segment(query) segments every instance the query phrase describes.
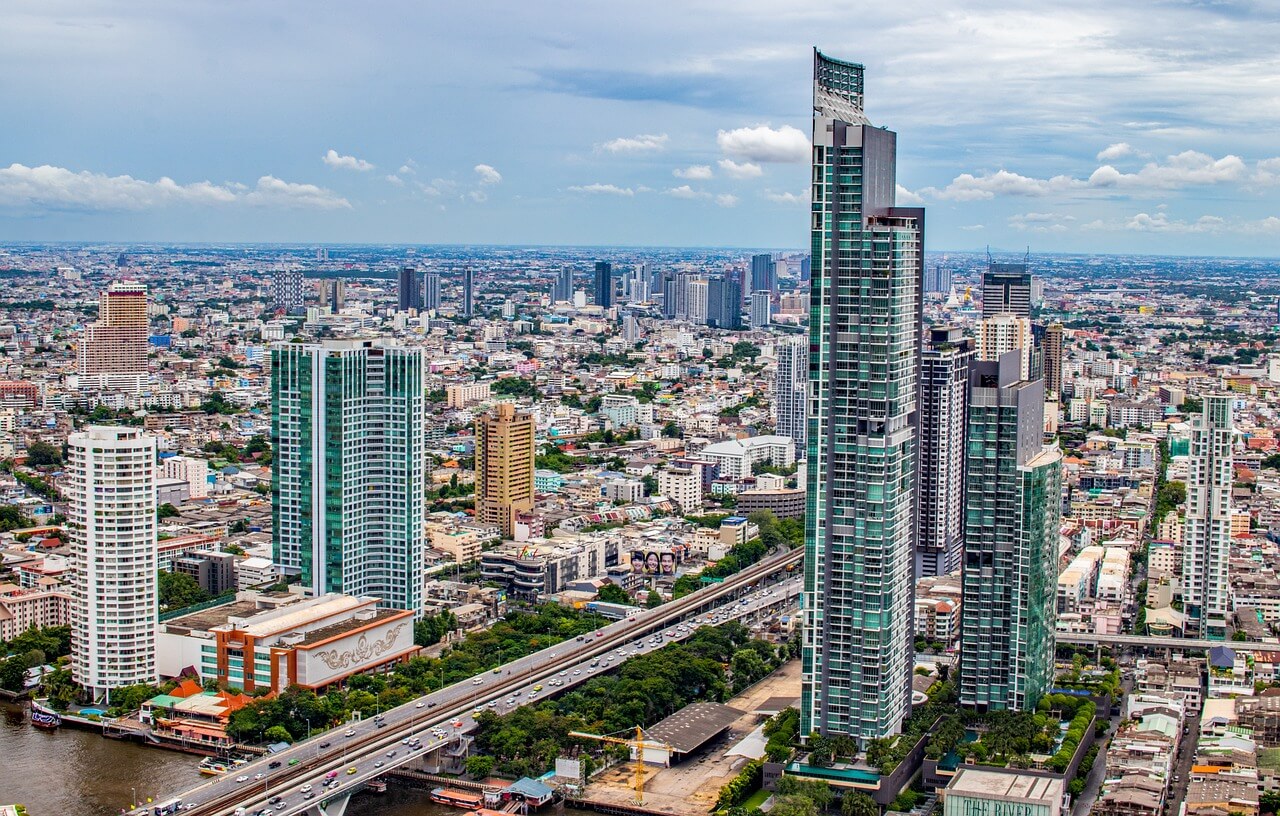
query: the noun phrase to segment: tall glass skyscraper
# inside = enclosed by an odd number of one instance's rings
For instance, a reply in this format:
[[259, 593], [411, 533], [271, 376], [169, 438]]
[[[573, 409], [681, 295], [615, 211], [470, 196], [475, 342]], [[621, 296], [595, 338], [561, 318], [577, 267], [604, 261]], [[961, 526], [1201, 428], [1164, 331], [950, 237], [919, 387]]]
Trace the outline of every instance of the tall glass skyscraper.
[[1061, 513], [1061, 449], [1043, 442], [1044, 385], [1042, 379], [1023, 380], [1018, 350], [1003, 353], [997, 361], [978, 361], [971, 365], [966, 454], [965, 519], [961, 617], [960, 702], [981, 710], [1030, 710], [1051, 686], [1054, 667], [1058, 542]]
[[594, 292], [595, 304], [606, 310], [613, 306], [614, 282], [610, 262], [600, 261], [595, 263], [594, 274]]
[[896, 207], [896, 133], [873, 126], [863, 111], [863, 66], [832, 59], [815, 51], [811, 233], [813, 263], [810, 296], [810, 368], [812, 408], [808, 429], [808, 473], [801, 734], [850, 735], [860, 743], [898, 732], [909, 711], [913, 652], [913, 559], [916, 494], [917, 382], [922, 301], [924, 209]]
[[367, 340], [327, 340], [320, 344], [278, 343], [272, 349], [273, 530], [276, 562], [316, 595], [332, 592], [379, 597], [384, 606], [421, 612], [425, 508], [423, 350], [384, 345]]

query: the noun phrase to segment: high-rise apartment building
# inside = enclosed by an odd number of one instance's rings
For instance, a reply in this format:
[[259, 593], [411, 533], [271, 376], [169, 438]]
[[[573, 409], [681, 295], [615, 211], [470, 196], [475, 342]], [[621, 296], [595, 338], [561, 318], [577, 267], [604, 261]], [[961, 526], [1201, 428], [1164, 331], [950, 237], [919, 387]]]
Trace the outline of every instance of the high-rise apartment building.
[[684, 285], [684, 311], [683, 315], [687, 320], [697, 323], [706, 323], [710, 309], [710, 285], [708, 280], [702, 279], [687, 279]]
[[474, 275], [473, 270], [469, 265], [463, 269], [462, 294], [462, 316], [466, 317], [470, 317], [474, 316]]
[[107, 699], [114, 688], [156, 681], [156, 629], [158, 621], [158, 564], [156, 484], [157, 441], [136, 428], [93, 426], [69, 437], [66, 487], [73, 579], [71, 664], [73, 680], [96, 701]]
[[980, 320], [975, 328], [977, 356], [979, 360], [991, 362], [999, 360], [1002, 355], [1010, 351], [1017, 351], [1019, 355], [1021, 379], [1028, 380], [1034, 378], [1033, 363], [1035, 344], [1032, 325], [1029, 319], [1010, 313], [1002, 313]]
[[439, 273], [427, 273], [424, 278], [423, 283], [423, 309], [427, 311], [436, 311], [440, 309], [441, 303], [441, 279]]
[[962, 330], [953, 326], [931, 327], [928, 343], [920, 357], [920, 407], [916, 571], [918, 578], [945, 575], [960, 569], [963, 543], [964, 464], [970, 365], [974, 356], [972, 340], [965, 337]]
[[302, 271], [295, 268], [284, 267], [274, 272], [272, 291], [274, 308], [289, 314], [295, 313], [303, 310], [305, 304], [304, 279]]
[[1030, 318], [1033, 298], [1033, 276], [1028, 272], [1026, 263], [991, 263], [983, 277], [982, 318], [987, 318], [1001, 314], [1012, 314], [1019, 317]]
[[614, 284], [612, 273], [611, 263], [604, 261], [595, 262], [594, 273], [594, 304], [606, 310], [613, 306]]
[[315, 597], [332, 592], [380, 598], [384, 606], [421, 612], [425, 505], [423, 351], [366, 340], [327, 340], [318, 344], [278, 343], [272, 347], [271, 364], [273, 526], [276, 562], [289, 574], [300, 576], [302, 585]]
[[768, 326], [772, 320], [773, 310], [772, 295], [767, 292], [753, 292], [751, 296], [749, 317], [752, 328], [763, 328]]
[[763, 291], [773, 294], [777, 288], [775, 261], [772, 256], [767, 254], [752, 255], [750, 275], [750, 293]]
[[423, 307], [423, 298], [422, 281], [415, 268], [410, 266], [406, 266], [397, 271], [397, 309], [402, 312], [413, 311], [421, 311]]
[[1184, 610], [1187, 617], [1185, 631], [1188, 637], [1222, 639], [1226, 636], [1231, 615], [1229, 577], [1229, 565], [1231, 536], [1234, 426], [1232, 413], [1233, 397], [1226, 394], [1204, 395], [1201, 416], [1192, 417], [1186, 506], [1183, 539], [1182, 585]]
[[1058, 542], [1061, 512], [1062, 453], [1058, 445], [1043, 443], [1044, 382], [1022, 380], [1017, 352], [1008, 352], [996, 361], [976, 361], [971, 368], [967, 435], [964, 552], [963, 556], [959, 690], [961, 703], [981, 710], [1030, 710], [1051, 687], [1054, 668]]
[[1043, 356], [1042, 362], [1046, 393], [1054, 399], [1061, 400], [1063, 355], [1064, 326], [1060, 323], [1055, 323], [1046, 327], [1042, 344]]
[[776, 347], [777, 365], [775, 374], [773, 400], [776, 434], [793, 438], [797, 460], [803, 459], [807, 452], [807, 419], [809, 377], [808, 362], [808, 339], [804, 337], [791, 337], [779, 342]]
[[86, 326], [77, 351], [78, 373], [82, 376], [99, 376], [105, 379], [121, 375], [131, 378], [139, 378], [147, 374], [148, 334], [148, 298], [146, 285], [133, 281], [116, 281], [100, 294], [99, 316], [97, 321]]
[[565, 267], [559, 270], [555, 283], [553, 294], [553, 301], [564, 302], [571, 302], [573, 297], [574, 285], [574, 277], [572, 268]]
[[326, 309], [335, 314], [340, 312], [345, 307], [345, 280], [341, 278], [322, 278], [315, 281], [316, 293], [322, 309]]
[[742, 292], [740, 282], [730, 278], [713, 278], [708, 283], [708, 308], [707, 321], [708, 325], [722, 329], [739, 330], [743, 329], [742, 316]]
[[872, 125], [863, 111], [863, 66], [829, 58], [815, 51], [812, 190], [810, 364], [812, 384], [808, 437], [808, 473], [801, 734], [850, 735], [861, 744], [898, 732], [910, 708], [913, 641], [917, 382], [922, 300], [924, 209], [896, 207], [896, 133]]
[[516, 515], [533, 509], [535, 447], [534, 424], [531, 414], [520, 411], [512, 403], [499, 403], [492, 413], [477, 418], [475, 456], [476, 478], [476, 518], [478, 522], [498, 526], [504, 539], [513, 538]]

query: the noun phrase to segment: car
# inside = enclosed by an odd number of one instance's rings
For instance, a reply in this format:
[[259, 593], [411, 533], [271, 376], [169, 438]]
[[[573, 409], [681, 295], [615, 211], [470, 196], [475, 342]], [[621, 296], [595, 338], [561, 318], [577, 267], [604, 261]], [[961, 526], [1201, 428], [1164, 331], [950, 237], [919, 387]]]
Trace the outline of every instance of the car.
[[483, 683], [483, 679], [478, 677], [472, 680], [472, 685], [473, 685], [477, 686], [482, 684]]
[[454, 719], [451, 724], [455, 728], [460, 728], [464, 725], [461, 719]]
[[315, 792], [308, 792], [303, 795], [304, 800], [308, 800], [315, 798]]
[[330, 747], [331, 743], [327, 741], [326, 742], [322, 742], [319, 746], [320, 749], [326, 749]]
[[269, 762], [269, 769], [276, 769], [281, 767], [282, 763], [277, 760]]
[[303, 785], [300, 789], [301, 792], [304, 793], [310, 792], [312, 789], [312, 785], [309, 783]]
[[567, 672], [565, 671], [561, 671], [559, 674], [560, 677], [564, 677], [567, 676]]
[[495, 667], [492, 671], [493, 674], [498, 675], [502, 673], [502, 669], [500, 665], [499, 667]]
[[405, 737], [407, 738], [402, 739], [401, 743], [404, 745], [409, 745], [410, 742], [410, 738]]
[[601, 638], [603, 635], [603, 633], [599, 631], [596, 631], [595, 636], [597, 638]]
[[259, 781], [266, 778], [266, 774], [261, 772], [254, 775], [254, 780]]
[[347, 775], [355, 775], [358, 771], [357, 767], [353, 766], [346, 770]]
[[293, 758], [289, 760], [288, 765], [292, 767], [300, 763], [300, 760], [297, 758]]
[[384, 763], [380, 760], [376, 761], [375, 760], [374, 766], [375, 768], [379, 768], [383, 767]]
[[533, 686], [533, 692], [538, 692], [542, 690], [543, 686], [540, 684]]
[[375, 727], [380, 728], [386, 727], [387, 723], [382, 720], [375, 720]]
[[420, 702], [416, 703], [415, 708], [419, 708], [419, 709], [423, 708], [425, 704], [424, 703], [420, 701]]
[[347, 737], [351, 737], [355, 735], [355, 730], [350, 728], [343, 733]]
[[240, 775], [234, 780], [238, 783], [243, 783], [248, 781], [249, 777], [246, 775]]
[[573, 675], [574, 676], [579, 676], [583, 673], [582, 672], [579, 668], [579, 670], [574, 670]]
[[237, 807], [233, 812], [233, 816], [246, 816], [247, 812], [245, 808], [241, 807]]

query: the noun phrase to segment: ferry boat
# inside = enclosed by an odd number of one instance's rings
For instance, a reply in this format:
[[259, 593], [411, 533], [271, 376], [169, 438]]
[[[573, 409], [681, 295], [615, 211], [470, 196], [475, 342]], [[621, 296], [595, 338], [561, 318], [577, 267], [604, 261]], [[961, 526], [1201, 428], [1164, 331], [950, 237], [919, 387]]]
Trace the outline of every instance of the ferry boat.
[[440, 787], [432, 790], [428, 797], [434, 802], [475, 811], [480, 809], [483, 804], [483, 798], [480, 794], [459, 789]]
[[33, 726], [49, 729], [55, 729], [59, 727], [62, 721], [60, 715], [55, 711], [33, 699], [30, 703], [30, 720]]

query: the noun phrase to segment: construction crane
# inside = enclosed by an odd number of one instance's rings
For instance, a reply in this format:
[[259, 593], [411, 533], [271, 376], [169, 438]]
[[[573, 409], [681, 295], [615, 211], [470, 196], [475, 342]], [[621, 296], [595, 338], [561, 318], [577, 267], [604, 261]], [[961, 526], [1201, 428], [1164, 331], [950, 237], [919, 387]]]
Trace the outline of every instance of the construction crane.
[[634, 773], [635, 805], [643, 805], [644, 765], [645, 750], [649, 748], [666, 750], [670, 754], [675, 748], [666, 742], [645, 737], [642, 727], [636, 725], [634, 739], [630, 739], [612, 736], [573, 731], [569, 732], [570, 737], [589, 739], [611, 744], [625, 745], [633, 748], [635, 755]]

